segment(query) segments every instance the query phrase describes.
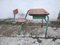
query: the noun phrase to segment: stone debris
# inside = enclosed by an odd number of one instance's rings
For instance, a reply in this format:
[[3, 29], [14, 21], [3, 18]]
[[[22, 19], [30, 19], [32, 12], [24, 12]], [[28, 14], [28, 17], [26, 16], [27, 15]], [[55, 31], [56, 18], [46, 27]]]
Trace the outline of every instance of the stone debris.
[[36, 40], [38, 39], [28, 38], [30, 37], [25, 37], [23, 38], [19, 36], [20, 37], [0, 37], [0, 45], [60, 45], [60, 39], [55, 40], [57, 41], [52, 41], [52, 39], [44, 39], [38, 38], [43, 42], [40, 43]]
[[48, 27], [47, 36], [49, 37], [60, 38], [60, 28], [56, 29], [58, 30], [53, 30], [53, 28], [52, 27]]

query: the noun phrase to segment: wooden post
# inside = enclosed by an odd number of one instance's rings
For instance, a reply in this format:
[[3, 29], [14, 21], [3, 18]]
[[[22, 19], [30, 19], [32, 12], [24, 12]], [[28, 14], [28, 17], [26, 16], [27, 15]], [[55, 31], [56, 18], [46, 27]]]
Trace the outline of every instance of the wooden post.
[[15, 14], [14, 16], [14, 22], [15, 20]]

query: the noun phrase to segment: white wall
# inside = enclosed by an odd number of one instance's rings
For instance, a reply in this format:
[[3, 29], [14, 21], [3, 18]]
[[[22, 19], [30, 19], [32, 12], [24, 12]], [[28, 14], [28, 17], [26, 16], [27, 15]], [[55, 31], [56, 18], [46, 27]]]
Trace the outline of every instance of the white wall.
[[[49, 16], [51, 21], [51, 19], [56, 19], [58, 15], [60, 8], [60, 0], [0, 0], [0, 20], [2, 18], [6, 18], [13, 17], [13, 15], [12, 10], [16, 8], [20, 9], [19, 10], [19, 12], [26, 14], [27, 10], [31, 8], [43, 8], [49, 12], [51, 14]], [[21, 11], [20, 12], [20, 10], [21, 10]], [[29, 18], [29, 17], [28, 16], [28, 18]]]

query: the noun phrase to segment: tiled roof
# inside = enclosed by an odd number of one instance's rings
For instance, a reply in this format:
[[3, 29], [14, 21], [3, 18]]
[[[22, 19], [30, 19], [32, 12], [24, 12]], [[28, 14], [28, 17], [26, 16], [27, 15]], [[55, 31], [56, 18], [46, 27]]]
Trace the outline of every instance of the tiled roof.
[[58, 15], [58, 20], [60, 20], [60, 11]]
[[29, 12], [30, 16], [32, 14], [37, 15], [35, 14], [41, 15], [39, 14], [44, 15], [48, 15], [49, 13], [44, 9], [30, 9]]

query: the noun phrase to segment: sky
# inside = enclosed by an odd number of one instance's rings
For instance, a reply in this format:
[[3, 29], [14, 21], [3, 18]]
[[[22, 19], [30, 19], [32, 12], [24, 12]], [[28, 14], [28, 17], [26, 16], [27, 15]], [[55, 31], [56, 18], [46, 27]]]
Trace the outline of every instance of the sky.
[[[17, 8], [18, 8], [19, 12], [19, 14], [23, 14], [26, 15], [27, 10], [34, 8], [36, 9], [37, 8], [41, 9], [42, 8], [49, 12], [49, 18], [50, 20], [55, 19], [57, 19], [60, 8], [60, 0], [0, 0], [0, 19], [11, 18], [13, 18], [13, 10]], [[34, 19], [30, 16], [29, 16], [26, 18], [32, 19]], [[18, 15], [15, 17], [18, 18], [20, 16]]]

